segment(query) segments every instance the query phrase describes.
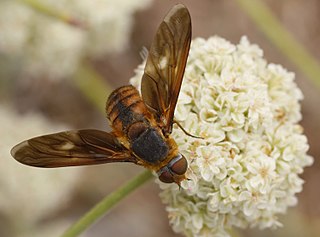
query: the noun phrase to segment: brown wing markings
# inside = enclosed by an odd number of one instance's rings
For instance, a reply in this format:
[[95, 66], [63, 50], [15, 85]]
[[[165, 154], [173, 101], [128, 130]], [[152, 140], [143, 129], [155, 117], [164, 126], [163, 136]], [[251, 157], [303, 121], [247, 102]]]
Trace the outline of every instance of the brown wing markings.
[[24, 164], [39, 167], [56, 167], [100, 164], [114, 162], [130, 162], [137, 163], [137, 161], [126, 148], [121, 145], [112, 134], [97, 130], [87, 129], [88, 130], [69, 131], [37, 137], [23, 142], [15, 146], [11, 151], [12, 156], [18, 161]]
[[[144, 74], [143, 78], [146, 77], [150, 77], [149, 82], [153, 82], [154, 84], [154, 86], [150, 86], [150, 84], [148, 87], [151, 93], [154, 96], [158, 97], [157, 105], [146, 104], [150, 111], [151, 108], [151, 112], [155, 114], [158, 119], [160, 118], [161, 114], [163, 114], [162, 110], [163, 111], [165, 111], [165, 101], [162, 99], [165, 97], [161, 96], [161, 90], [159, 87], [159, 85], [153, 78], [146, 74]], [[160, 108], [162, 109], [159, 109]]]
[[181, 4], [178, 4], [172, 8], [158, 28], [156, 35], [151, 45], [141, 85], [141, 91], [143, 99], [150, 110], [156, 117], [162, 126], [162, 128], [166, 134], [171, 132], [174, 112], [180, 90], [191, 41], [191, 21], [189, 13], [186, 7]]
[[169, 112], [167, 116], [167, 121], [170, 121], [171, 126], [172, 124], [173, 119], [174, 115], [174, 112], [178, 98], [180, 90], [185, 69], [189, 51], [190, 47], [191, 37], [191, 31], [189, 41], [185, 43], [185, 51], [182, 51], [181, 54], [181, 59], [178, 60], [178, 62], [184, 62], [184, 63], [177, 67], [177, 71], [175, 74], [176, 79], [177, 78], [176, 83], [173, 87], [172, 85], [171, 93], [172, 92], [170, 103], [170, 108]]
[[178, 32], [178, 37], [174, 37], [175, 42], [174, 46], [177, 46], [173, 52], [177, 56], [173, 57], [176, 59], [175, 62], [174, 74], [171, 78], [172, 80], [170, 84], [170, 92], [171, 92], [169, 104], [170, 108], [168, 111], [166, 119], [170, 122], [169, 125], [172, 126], [174, 111], [177, 101], [181, 86], [186, 64], [190, 47], [191, 39], [191, 21], [190, 16], [186, 8], [181, 8], [176, 11], [182, 14], [174, 14], [167, 16], [167, 21], [171, 23], [168, 26], [172, 32]]

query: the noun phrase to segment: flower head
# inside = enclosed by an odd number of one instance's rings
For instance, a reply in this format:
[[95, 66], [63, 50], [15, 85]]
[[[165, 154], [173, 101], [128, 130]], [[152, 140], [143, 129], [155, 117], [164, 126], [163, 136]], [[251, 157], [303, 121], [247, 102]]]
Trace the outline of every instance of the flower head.
[[[302, 190], [303, 181], [298, 175], [302, 173], [304, 167], [312, 164], [313, 159], [306, 154], [308, 148], [307, 139], [302, 133], [302, 127], [297, 124], [301, 118], [299, 101], [303, 98], [294, 81], [294, 74], [289, 72], [280, 65], [268, 64], [263, 57], [263, 51], [256, 45], [251, 44], [245, 36], [237, 46], [219, 37], [212, 37], [207, 40], [200, 38], [193, 40], [190, 51], [184, 79], [175, 113], [175, 117], [188, 132], [206, 139], [198, 139], [187, 136], [178, 128], [173, 130], [172, 135], [179, 146], [180, 151], [188, 159], [189, 165], [187, 176], [190, 180], [182, 181], [180, 192], [176, 185], [160, 183], [162, 200], [166, 204], [170, 222], [174, 230], [189, 236], [229, 236], [226, 230], [231, 227], [257, 227], [264, 228], [281, 226], [277, 218], [278, 214], [286, 212], [287, 207], [295, 205], [297, 201], [294, 195]], [[140, 66], [131, 80], [131, 84], [138, 85], [143, 71], [143, 66]]]

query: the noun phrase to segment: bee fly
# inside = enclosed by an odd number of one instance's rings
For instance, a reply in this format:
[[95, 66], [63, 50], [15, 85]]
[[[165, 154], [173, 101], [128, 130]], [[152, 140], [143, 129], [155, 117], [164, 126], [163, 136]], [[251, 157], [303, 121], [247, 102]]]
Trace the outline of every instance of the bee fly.
[[160, 180], [166, 183], [175, 183], [179, 185], [182, 180], [186, 179], [185, 175], [188, 165], [186, 158], [179, 153], [177, 144], [170, 136], [174, 119], [174, 113], [184, 73], [189, 51], [191, 39], [191, 21], [189, 13], [185, 6], [178, 4], [173, 7], [161, 23], [157, 31], [148, 55], [141, 84], [141, 97], [137, 89], [130, 85], [121, 87], [113, 91], [106, 102], [106, 113], [113, 131], [109, 133], [103, 131], [88, 129], [73, 131], [67, 131], [38, 137], [27, 140], [15, 146], [11, 151], [12, 156], [18, 161], [27, 165], [39, 167], [57, 167], [98, 164], [116, 162], [131, 162], [157, 172]]

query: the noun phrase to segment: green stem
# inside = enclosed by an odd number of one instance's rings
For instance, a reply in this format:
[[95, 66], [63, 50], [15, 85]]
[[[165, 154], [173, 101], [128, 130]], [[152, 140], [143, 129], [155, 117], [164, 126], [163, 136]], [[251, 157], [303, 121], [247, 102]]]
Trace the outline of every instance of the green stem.
[[57, 9], [49, 5], [45, 4], [38, 0], [20, 0], [21, 2], [37, 11], [38, 12], [48, 16], [59, 20], [65, 23], [81, 28], [87, 28], [86, 24], [75, 17], [67, 13]]
[[253, 21], [259, 28], [276, 47], [292, 62], [306, 75], [317, 85], [320, 86], [320, 65], [318, 61], [296, 40], [294, 38], [281, 24], [272, 13], [271, 11], [263, 1], [259, 0], [237, 0], [238, 3]]
[[68, 229], [66, 231], [61, 237], [74, 237], [80, 234], [105, 214], [114, 206], [119, 202], [125, 197], [140, 186], [152, 178], [153, 176], [151, 172], [146, 170], [140, 174], [110, 194], [97, 204], [88, 212]]

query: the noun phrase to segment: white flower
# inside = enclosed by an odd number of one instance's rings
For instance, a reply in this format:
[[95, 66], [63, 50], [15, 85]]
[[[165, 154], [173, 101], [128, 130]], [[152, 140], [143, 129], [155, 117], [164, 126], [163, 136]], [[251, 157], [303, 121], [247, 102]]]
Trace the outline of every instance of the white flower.
[[[181, 151], [189, 161], [189, 168], [186, 174], [189, 179], [182, 182], [182, 190], [178, 189], [177, 185], [160, 183], [162, 200], [166, 204], [170, 222], [176, 232], [183, 233], [187, 236], [229, 236], [228, 231], [231, 227], [254, 227], [267, 228], [281, 226], [278, 220], [278, 214], [286, 212], [287, 207], [295, 205], [297, 201], [295, 194], [301, 192], [303, 181], [298, 175], [303, 172], [303, 168], [312, 164], [313, 158], [307, 155], [308, 145], [306, 137], [302, 133], [302, 128], [297, 123], [301, 120], [300, 103], [303, 95], [294, 82], [294, 75], [279, 65], [269, 64], [263, 58], [263, 51], [256, 45], [251, 45], [247, 38], [243, 37], [238, 45], [234, 45], [224, 39], [217, 37], [212, 37], [207, 40], [199, 38], [192, 41], [183, 83], [175, 114], [181, 125], [192, 134], [204, 137], [206, 139], [197, 139], [187, 136], [175, 126], [172, 133]], [[140, 65], [130, 83], [139, 86], [144, 67]]]
[[[81, 168], [73, 169], [68, 168], [54, 169], [45, 169], [35, 168], [23, 165], [14, 160], [10, 155], [10, 151], [13, 146], [22, 141], [38, 135], [55, 132], [64, 128], [61, 126], [54, 126], [39, 115], [31, 114], [22, 116], [18, 114], [2, 104], [0, 104], [0, 122], [3, 126], [0, 127], [1, 138], [0, 149], [1, 166], [0, 167], [0, 208], [3, 218], [7, 218], [13, 229], [17, 231], [17, 236], [21, 236], [21, 232], [28, 231], [34, 231], [34, 226], [40, 221], [48, 217], [66, 205], [81, 174]], [[66, 228], [66, 223], [62, 225]]]
[[72, 26], [62, 22], [58, 19], [46, 15], [33, 9], [21, 1], [13, 0], [11, 1], [1, 1], [0, 6], [0, 53], [8, 57], [14, 58], [17, 63], [21, 63], [22, 67], [22, 72], [32, 76], [40, 76], [44, 75], [48, 78], [64, 78], [73, 74], [84, 57], [100, 57], [110, 52], [117, 52], [126, 48], [130, 38], [129, 36], [132, 24], [133, 14], [138, 10], [146, 7], [151, 0], [130, 1], [122, 0], [91, 0], [73, 1], [67, 0], [55, 1], [51, 0], [41, 1], [41, 4], [44, 4], [58, 12], [67, 14], [84, 23], [87, 26], [84, 28]]

